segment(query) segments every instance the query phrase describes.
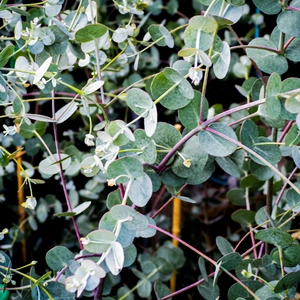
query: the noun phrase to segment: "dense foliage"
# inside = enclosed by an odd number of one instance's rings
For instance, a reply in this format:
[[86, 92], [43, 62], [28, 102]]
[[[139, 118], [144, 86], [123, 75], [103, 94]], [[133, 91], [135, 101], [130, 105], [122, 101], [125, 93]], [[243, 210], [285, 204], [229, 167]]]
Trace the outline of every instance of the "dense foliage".
[[77, 1], [47, 0], [36, 3], [2, 0], [0, 4], [1, 31], [0, 50], [0, 96], [2, 133], [0, 139], [0, 231], [0, 299], [128, 299], [168, 299], [176, 295], [187, 298], [214, 300], [221, 296], [230, 300], [261, 299], [298, 299], [297, 286], [300, 281], [300, 247], [299, 240], [300, 184], [298, 178], [300, 163], [300, 81], [295, 70], [300, 59], [300, 0], [195, 0], [188, 4], [178, 0], [83, 0]]

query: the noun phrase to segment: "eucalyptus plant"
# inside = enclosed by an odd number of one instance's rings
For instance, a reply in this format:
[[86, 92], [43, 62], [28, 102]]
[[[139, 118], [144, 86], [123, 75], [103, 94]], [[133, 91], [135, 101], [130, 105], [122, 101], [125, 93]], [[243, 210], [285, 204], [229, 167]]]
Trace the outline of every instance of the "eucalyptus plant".
[[[9, 224], [1, 230], [0, 273], [1, 284], [0, 299], [75, 299], [83, 297], [97, 299], [168, 299], [181, 293], [183, 297], [195, 286], [203, 299], [214, 300], [225, 294], [218, 286], [220, 275], [234, 282], [226, 291], [227, 299], [295, 299], [300, 278], [300, 253], [298, 220], [300, 197], [300, 185], [297, 174], [300, 167], [300, 78], [290, 77], [290, 67], [300, 62], [300, 0], [205, 0], [191, 1], [190, 16], [181, 13], [178, 0], [82, 0], [78, 1], [48, 0], [35, 3], [2, 0], [0, 4], [1, 31], [0, 74], [1, 123], [2, 129], [0, 149], [0, 196], [2, 211], [9, 210], [13, 183], [19, 179], [19, 197], [25, 192], [19, 207], [20, 220], [18, 225]], [[199, 205], [187, 191], [195, 188], [199, 189], [214, 176], [216, 169], [222, 170], [228, 180], [234, 178], [235, 187], [227, 189], [225, 199], [234, 209], [231, 218], [238, 226], [238, 241], [226, 236], [216, 237], [214, 255], [209, 255], [202, 249], [171, 232], [169, 218], [164, 209], [177, 197], [192, 209]], [[16, 266], [15, 249], [21, 244], [26, 247], [26, 237], [51, 220], [65, 220], [67, 237], [44, 253], [46, 266], [42, 275], [37, 271], [41, 261], [29, 263], [23, 246], [24, 266]], [[239, 104], [224, 95], [220, 105], [212, 104], [208, 96], [209, 85], [223, 81], [234, 82], [242, 100]], [[168, 288], [170, 277], [189, 263], [196, 265], [198, 276], [187, 285], [172, 291]], [[265, 28], [265, 15], [274, 20], [275, 27], [261, 36], [256, 33]], [[250, 23], [251, 30], [238, 34], [234, 29]], [[264, 201], [256, 204], [251, 200], [258, 192]], [[191, 251], [199, 257], [192, 263], [188, 257]], [[61, 199], [53, 190], [53, 186], [63, 191]], [[241, 245], [249, 240], [249, 248], [243, 252]], [[168, 194], [169, 200], [162, 204], [163, 194]], [[171, 239], [179, 241], [179, 247], [173, 246]], [[180, 124], [183, 131], [176, 129], [175, 123]], [[174, 122], [166, 121], [169, 114]]]

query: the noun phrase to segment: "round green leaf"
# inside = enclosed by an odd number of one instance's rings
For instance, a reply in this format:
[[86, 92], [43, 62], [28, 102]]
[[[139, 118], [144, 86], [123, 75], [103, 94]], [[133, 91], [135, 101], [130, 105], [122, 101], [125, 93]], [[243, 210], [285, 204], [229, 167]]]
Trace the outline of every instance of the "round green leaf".
[[148, 29], [148, 30], [153, 41], [155, 41], [159, 40], [159, 41], [155, 43], [159, 46], [166, 46], [166, 44], [169, 48], [173, 48], [174, 46], [174, 40], [172, 36], [168, 30], [162, 25], [160, 25], [152, 24]]
[[169, 295], [171, 292], [168, 286], [163, 283], [160, 281], [156, 281], [154, 284], [154, 290], [157, 298], [160, 299], [165, 296]]
[[259, 231], [255, 234], [255, 238], [267, 243], [274, 245], [278, 247], [286, 247], [292, 244], [293, 240], [290, 234], [280, 229], [273, 227]]
[[106, 251], [107, 251], [113, 241], [114, 242], [116, 239], [116, 235], [111, 232], [107, 230], [100, 229], [91, 232], [87, 235], [83, 242], [84, 246], [84, 249], [92, 253], [102, 253]]
[[[295, 267], [300, 264], [300, 245], [298, 244], [294, 244], [289, 247], [285, 249], [283, 249], [283, 259], [285, 267]], [[279, 265], [280, 265], [280, 262], [279, 251], [275, 251], [272, 255], [272, 259]]]
[[118, 177], [117, 181], [118, 185], [120, 183], [124, 183], [128, 181], [133, 178], [136, 178], [142, 175], [143, 175], [143, 167], [141, 162], [137, 159], [129, 157], [123, 157], [110, 163], [107, 170], [107, 174], [109, 178], [111, 178], [115, 179]]
[[277, 19], [277, 24], [279, 29], [286, 34], [296, 37], [300, 37], [300, 12], [295, 10], [290, 10], [280, 13]]
[[272, 119], [275, 119], [279, 117], [281, 110], [281, 104], [277, 96], [280, 92], [281, 90], [281, 80], [280, 76], [276, 73], [272, 73], [270, 77], [269, 78], [266, 91], [266, 104], [265, 102], [266, 108], [266, 112], [268, 116]]
[[156, 130], [152, 138], [156, 145], [158, 151], [157, 156], [157, 160], [156, 162], [158, 163], [164, 158], [167, 153], [167, 151], [172, 149], [175, 145], [175, 144], [179, 142], [181, 138], [181, 134], [180, 133], [175, 127], [170, 124], [162, 122], [158, 122]]
[[[282, 74], [286, 72], [288, 68], [288, 64], [286, 58], [272, 51], [264, 50], [266, 49], [247, 48], [246, 51], [247, 55], [256, 62], [257, 66], [264, 72], [270, 74], [276, 71], [278, 74]], [[248, 44], [252, 46], [262, 47], [266, 47], [275, 50], [277, 49], [277, 46], [271, 41], [264, 38], [255, 38]]]
[[300, 282], [300, 271], [295, 271], [297, 272], [291, 272], [279, 280], [274, 289], [275, 294], [276, 293], [279, 293], [289, 289], [293, 287]]
[[238, 188], [240, 189], [231, 189], [231, 190], [227, 192], [226, 196], [231, 203], [235, 205], [244, 206], [245, 206], [245, 191], [246, 190]]
[[220, 259], [218, 260], [218, 264], [221, 263], [221, 268], [223, 268], [229, 271], [234, 269], [241, 263], [242, 259], [241, 255], [240, 254], [236, 252], [232, 252], [224, 256]]
[[[235, 151], [237, 147], [235, 144], [215, 134], [205, 130], [203, 130], [198, 134], [201, 148], [206, 152], [211, 155], [215, 156], [224, 157], [229, 155]], [[209, 127], [225, 135], [234, 140], [238, 140], [237, 139], [236, 135], [232, 128], [227, 125], [220, 123], [212, 123]]]
[[132, 88], [127, 92], [126, 97], [126, 102], [129, 107], [133, 112], [139, 116], [143, 116], [144, 117], [146, 116], [145, 112], [150, 111], [148, 110], [152, 108], [153, 102], [149, 94], [142, 90], [138, 88]]
[[152, 139], [151, 139], [146, 135], [145, 131], [141, 129], [137, 129], [134, 133], [135, 140], [134, 142], [130, 142], [125, 145], [121, 147], [121, 151], [125, 151], [123, 152], [119, 152], [119, 157], [130, 156], [130, 157], [134, 157], [138, 159], [143, 163], [146, 163], [151, 164], [155, 163], [157, 157], [156, 148], [154, 144]]
[[231, 217], [234, 221], [239, 223], [243, 226], [248, 226], [252, 224], [254, 222], [255, 218], [255, 212], [248, 210], [244, 209], [240, 209], [236, 211], [231, 215]]
[[122, 221], [122, 224], [127, 227], [127, 229], [134, 231], [140, 231], [146, 229], [148, 225], [148, 221], [146, 217], [147, 216], [142, 215], [132, 208], [126, 205], [115, 205], [110, 211], [112, 217], [117, 220]]
[[203, 170], [197, 169], [195, 169], [195, 172], [187, 179], [187, 183], [193, 185], [197, 185], [202, 183], [209, 179], [213, 173], [215, 169], [214, 157], [210, 156], [208, 156], [208, 159], [205, 166]]
[[[179, 150], [180, 155], [177, 156], [172, 166], [172, 170], [176, 175], [180, 177], [187, 178], [191, 177], [195, 173], [203, 170], [208, 159], [207, 153], [201, 150], [199, 140], [196, 136], [194, 136], [186, 142], [181, 150]], [[185, 161], [188, 162], [188, 165], [185, 165]]]
[[215, 74], [218, 79], [222, 79], [226, 76], [230, 65], [231, 57], [230, 48], [227, 42], [225, 41], [222, 42], [223, 46], [221, 53], [218, 54], [218, 57], [216, 61], [213, 65], [213, 69]]
[[128, 195], [133, 203], [139, 207], [144, 207], [148, 202], [152, 195], [153, 190], [152, 187], [152, 182], [148, 175], [144, 172], [141, 176], [134, 178], [131, 184]]
[[280, 3], [276, 0], [253, 0], [255, 6], [263, 12], [270, 15], [279, 13], [281, 9], [281, 7]]
[[288, 112], [293, 113], [299, 113], [300, 111], [300, 93], [296, 93], [286, 99], [285, 103], [285, 107]]
[[[58, 154], [53, 154], [53, 156], [50, 156], [45, 159], [44, 159], [39, 163], [39, 167], [38, 167], [40, 172], [49, 175], [53, 175], [59, 173], [59, 166], [55, 163], [59, 160], [58, 158]], [[62, 169], [64, 170], [68, 168], [70, 166], [71, 162], [71, 158], [67, 156], [70, 156], [65, 154], [60, 154], [61, 160]]]
[[[249, 292], [242, 287], [239, 283], [236, 283], [230, 287], [228, 291], [228, 300], [235, 300], [239, 297], [241, 297], [247, 299], [253, 299], [253, 296], [249, 294]], [[245, 280], [247, 281], [242, 281], [250, 290], [254, 292], [263, 286], [265, 285], [262, 282], [250, 280]]]
[[267, 166], [264, 166], [260, 164], [258, 164], [252, 160], [250, 162], [250, 170], [253, 174], [258, 180], [263, 181], [267, 180], [273, 177], [275, 173], [274, 171]]
[[[186, 47], [191, 48], [195, 48], [198, 34], [198, 30], [193, 28], [189, 26], [185, 29], [184, 34], [184, 40]], [[212, 33], [202, 32], [201, 32], [199, 44], [199, 47], [196, 47], [199, 49], [203, 51], [204, 51], [208, 50], [211, 46], [213, 42], [214, 38]]]
[[162, 96], [164, 97], [160, 101], [161, 104], [168, 109], [176, 110], [185, 106], [193, 99], [194, 95], [194, 91], [190, 83], [178, 72], [174, 69], [170, 68], [165, 68], [164, 71], [156, 75], [151, 84], [151, 92], [154, 98], [157, 99]]
[[189, 26], [194, 29], [203, 31], [204, 32], [212, 33], [213, 32], [217, 29], [218, 25], [216, 21], [213, 19], [208, 17], [200, 16], [193, 16], [189, 21]]
[[291, 189], [287, 191], [286, 196], [286, 200], [288, 205], [292, 210], [294, 212], [299, 212], [300, 210], [300, 196], [295, 190]]
[[75, 40], [80, 43], [83, 43], [88, 42], [101, 37], [102, 36], [107, 32], [107, 27], [103, 25], [99, 24], [90, 24], [78, 30], [75, 34]]
[[232, 245], [228, 242], [229, 241], [221, 236], [217, 236], [216, 240], [216, 244], [218, 248], [222, 254], [222, 255], [226, 255], [234, 252]]
[[[202, 95], [201, 93], [195, 90], [194, 91], [194, 97], [187, 105], [182, 108], [178, 110], [178, 116], [180, 120], [184, 127], [188, 129], [192, 129], [196, 128], [199, 124], [200, 118], [200, 106]], [[207, 117], [208, 111], [208, 102], [206, 98], [204, 98], [204, 119], [208, 118]]]
[[50, 250], [46, 253], [46, 260], [47, 264], [52, 270], [57, 271], [61, 270], [62, 269], [66, 266], [68, 265], [69, 261], [73, 259], [74, 258], [74, 254], [67, 248], [62, 246], [56, 246]]

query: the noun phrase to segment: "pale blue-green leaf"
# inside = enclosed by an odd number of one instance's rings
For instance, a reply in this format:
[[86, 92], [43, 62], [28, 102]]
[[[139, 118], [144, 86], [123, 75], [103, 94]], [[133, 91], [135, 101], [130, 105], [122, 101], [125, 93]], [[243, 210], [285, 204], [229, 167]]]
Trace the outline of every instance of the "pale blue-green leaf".
[[276, 0], [263, 0], [265, 1], [259, 0], [253, 0], [255, 6], [265, 13], [270, 15], [279, 13], [281, 9], [281, 7], [280, 3]]
[[269, 179], [273, 177], [275, 173], [274, 171], [267, 166], [264, 166], [260, 164], [258, 164], [252, 160], [250, 162], [250, 170], [253, 175], [259, 180], [264, 181]]
[[133, 112], [139, 116], [141, 116], [146, 117], [148, 113], [147, 112], [151, 109], [153, 105], [153, 101], [148, 93], [138, 88], [132, 88], [127, 92], [126, 97], [126, 102], [129, 107]]
[[272, 73], [268, 80], [268, 82], [266, 92], [266, 104], [265, 102], [266, 108], [266, 112], [268, 116], [272, 119], [276, 119], [280, 115], [281, 109], [281, 104], [277, 96], [280, 93], [281, 89], [281, 80], [280, 76], [276, 73]]
[[137, 251], [136, 247], [132, 244], [130, 244], [130, 245], [124, 248], [124, 256], [125, 256], [123, 268], [128, 267], [132, 265], [135, 261], [137, 256]]
[[[147, 228], [141, 231], [136, 231], [135, 233], [135, 237], [138, 238], [140, 237], [147, 238], [153, 237], [156, 233], [156, 229], [153, 228], [148, 226]], [[149, 224], [156, 225], [155, 221], [151, 218], [147, 216], [147, 221], [148, 219]]]
[[143, 175], [143, 168], [142, 164], [138, 159], [129, 157], [124, 157], [112, 162], [108, 167], [107, 172], [108, 177], [116, 179], [118, 177], [117, 183], [124, 183], [130, 180], [131, 179], [136, 178]]
[[287, 10], [289, 11], [284, 11], [280, 13], [277, 19], [277, 24], [279, 29], [286, 34], [299, 38], [300, 36], [300, 12], [296, 10]]
[[190, 67], [191, 69], [191, 64], [188, 62], [184, 60], [178, 60], [173, 63], [172, 68], [173, 68], [177, 71], [184, 76], [188, 74]]
[[183, 107], [189, 103], [194, 96], [194, 92], [192, 87], [190, 83], [178, 72], [172, 68], [165, 68], [164, 71], [156, 75], [151, 84], [151, 91], [154, 98], [157, 99], [161, 97], [160, 103], [165, 107], [169, 109], [175, 110]]
[[152, 182], [148, 175], [144, 172], [142, 175], [133, 179], [129, 190], [128, 195], [133, 203], [139, 207], [144, 207], [148, 202], [152, 195], [153, 190], [152, 187]]
[[200, 16], [193, 16], [189, 21], [189, 26], [194, 29], [199, 30], [210, 33], [214, 32], [217, 28], [218, 26], [217, 22], [213, 19], [208, 17]]
[[47, 3], [45, 5], [45, 14], [49, 17], [53, 17], [59, 14], [62, 8], [62, 5], [51, 5]]
[[299, 92], [294, 94], [293, 95], [286, 99], [285, 103], [285, 107], [288, 112], [293, 113], [299, 113], [300, 111], [300, 94]]
[[88, 201], [84, 202], [77, 206], [78, 207], [73, 208], [73, 212], [77, 213], [75, 214], [77, 215], [83, 212], [84, 211], [90, 206], [91, 202], [92, 201]]
[[298, 147], [294, 146], [292, 148], [292, 156], [295, 164], [299, 169], [300, 167], [300, 151]]
[[69, 261], [74, 258], [74, 254], [67, 248], [62, 246], [56, 246], [50, 250], [46, 253], [46, 257], [45, 257], [47, 265], [54, 271], [58, 271], [62, 269], [66, 266], [67, 266]]
[[[194, 29], [189, 26], [185, 29], [184, 34], [184, 40], [186, 47], [191, 48], [195, 48], [197, 39], [198, 31], [197, 29]], [[213, 42], [214, 38], [212, 33], [202, 32], [201, 31], [200, 40], [198, 46], [199, 46], [198, 49], [200, 49], [204, 51], [208, 50], [211, 46]]]
[[[48, 46], [55, 42], [55, 36], [51, 30], [47, 27], [43, 27], [42, 29], [41, 27], [39, 34], [39, 38], [42, 42], [44, 45]], [[68, 32], [67, 29], [64, 33]]]
[[206, 181], [210, 178], [213, 173], [215, 169], [214, 157], [212, 156], [208, 156], [208, 159], [206, 164], [203, 170], [198, 170], [198, 172], [194, 172], [187, 180], [187, 183], [193, 185], [197, 185], [202, 183]]
[[88, 95], [98, 90], [103, 86], [104, 82], [105, 81], [99, 80], [97, 81], [96, 81], [90, 84], [86, 87], [83, 90], [84, 94], [87, 95]]
[[[177, 155], [176, 159], [172, 165], [172, 170], [176, 175], [180, 177], [187, 178], [191, 177], [195, 172], [199, 172], [203, 170], [205, 166], [208, 159], [208, 155], [205, 151], [201, 149], [200, 145], [199, 140], [196, 136], [194, 136], [186, 142], [181, 150], [179, 151], [180, 155]], [[185, 160], [187, 160], [187, 165]]]
[[118, 275], [122, 269], [124, 264], [124, 252], [123, 248], [121, 244], [117, 242], [113, 242], [111, 245], [111, 248], [109, 252], [106, 257], [105, 261], [107, 266], [113, 275]]
[[[214, 4], [210, 11], [214, 18], [216, 15], [216, 20], [221, 28], [224, 26], [233, 24], [239, 21], [243, 14], [247, 11], [247, 7], [245, 6], [238, 6], [228, 5], [221, 16], [219, 16], [221, 9], [221, 7], [223, 2], [221, 1], [217, 1], [215, 5]], [[228, 23], [228, 21], [230, 21], [233, 23]]]
[[173, 48], [174, 46], [174, 41], [172, 36], [168, 30], [162, 25], [158, 25], [154, 24], [149, 26], [148, 31], [153, 41], [158, 41], [155, 43], [159, 46], [166, 46], [166, 44], [169, 48]]
[[286, 201], [288, 205], [292, 210], [294, 212], [299, 212], [300, 210], [300, 195], [294, 190], [291, 189], [287, 191], [286, 196]]
[[55, 55], [59, 54], [63, 54], [66, 52], [69, 40], [68, 36], [63, 32], [56, 26], [50, 26], [49, 29], [54, 33], [55, 37], [55, 42], [50, 45], [46, 47], [45, 47], [50, 54]]
[[47, 116], [36, 114], [26, 114], [26, 116], [30, 119], [38, 121], [47, 122], [56, 123], [56, 120]]
[[124, 28], [117, 28], [114, 32], [112, 36], [113, 41], [117, 43], [119, 43], [123, 42], [127, 39], [128, 35], [127, 30]]
[[[265, 145], [252, 145], [250, 148], [263, 158], [273, 165], [277, 164], [281, 159], [282, 157], [281, 152], [278, 146], [273, 144], [267, 144], [272, 142], [268, 139], [264, 137], [259, 137], [258, 139], [258, 143], [268, 143]], [[266, 164], [263, 162], [257, 157], [252, 154], [250, 154], [251, 158], [257, 163], [262, 165]]]
[[[55, 162], [59, 160], [58, 158], [58, 154], [53, 154], [53, 156], [50, 156], [44, 159], [39, 163], [39, 167], [38, 167], [40, 172], [49, 175], [53, 175], [58, 173], [59, 171], [59, 167]], [[71, 162], [71, 158], [66, 158], [69, 156], [65, 154], [60, 154], [61, 159], [63, 160], [61, 164], [63, 170], [64, 170], [70, 166]]]
[[121, 205], [114, 205], [110, 211], [112, 217], [119, 221], [121, 221], [123, 225], [127, 227], [127, 229], [134, 231], [140, 231], [146, 229], [148, 225], [148, 222], [147, 217], [141, 214], [129, 206], [120, 204]]
[[[130, 292], [132, 291], [126, 286], [123, 286], [118, 289], [117, 294], [118, 299], [121, 299], [124, 295], [128, 295], [126, 296], [126, 300], [134, 300], [135, 298], [134, 294]], [[106, 299], [106, 298], [106, 297], [102, 299], [104, 300], [113, 300], [113, 298]]]
[[231, 157], [216, 157], [216, 161], [218, 164], [225, 172], [234, 177], [239, 178], [242, 176], [242, 172], [238, 165], [235, 162]]
[[[58, 19], [53, 17], [51, 20], [55, 23], [58, 28], [72, 40], [74, 39], [74, 33], [69, 31], [68, 30]], [[49, 37], [46, 39], [49, 41], [51, 38], [51, 42], [49, 44], [47, 43], [49, 42], [45, 43], [44, 39], [43, 42], [45, 45], [50, 45], [54, 42], [55, 38], [55, 36], [53, 42], [52, 40], [52, 35], [53, 33], [48, 31], [49, 28], [45, 27], [44, 27], [40, 29], [46, 28], [46, 32], [49, 33]]]
[[198, 203], [196, 201], [188, 197], [184, 196], [179, 196], [175, 197], [182, 201], [189, 203], [194, 203], [192, 204]]
[[218, 79], [223, 79], [226, 75], [228, 71], [230, 64], [231, 55], [230, 54], [230, 48], [227, 42], [225, 41], [223, 41], [223, 47], [222, 51], [219, 55], [218, 59], [217, 60], [213, 65], [213, 69], [215, 74]]
[[88, 234], [84, 240], [83, 238], [84, 249], [92, 253], [102, 253], [108, 250], [112, 242], [116, 241], [116, 235], [111, 232], [107, 230], [98, 229], [98, 230], [93, 231]]
[[157, 109], [156, 105], [153, 104], [151, 109], [150, 109], [148, 114], [144, 119], [144, 126], [146, 134], [149, 137], [151, 137], [154, 133], [156, 129], [157, 125], [157, 117], [158, 119]]
[[[237, 147], [234, 143], [223, 138], [215, 134], [204, 130], [199, 132], [199, 139], [201, 148], [210, 155], [215, 156], [224, 157], [229, 155], [235, 151]], [[238, 140], [237, 139], [236, 135], [232, 128], [227, 125], [219, 123], [212, 123], [209, 127], [225, 135], [234, 140]]]
[[[200, 105], [202, 97], [201, 93], [195, 90], [194, 91], [194, 97], [190, 103], [189, 103], [184, 107], [178, 110], [178, 116], [180, 120], [184, 127], [188, 129], [192, 129], [196, 128], [199, 124], [200, 118]], [[208, 118], [207, 117], [209, 107], [208, 106], [208, 102], [206, 98], [204, 98], [204, 119]]]
[[78, 103], [73, 101], [65, 105], [61, 108], [55, 113], [55, 119], [57, 123], [58, 124], [62, 123], [72, 116], [75, 111], [77, 110], [78, 104]]
[[47, 202], [43, 199], [40, 199], [38, 203], [38, 205], [36, 209], [37, 218], [40, 223], [44, 223], [46, 220], [48, 216], [48, 206]]
[[[163, 298], [163, 297], [168, 295], [172, 293], [171, 292], [168, 286], [163, 283], [160, 281], [156, 281], [154, 284], [154, 289], [157, 299], [159, 299]], [[173, 299], [171, 298], [173, 297], [169, 298], [169, 299]]]
[[[180, 141], [181, 137], [180, 133], [175, 127], [170, 124], [162, 122], [158, 122], [156, 130], [152, 138], [157, 146], [157, 150], [163, 150], [163, 151], [157, 153], [157, 162], [159, 163], [165, 156], [167, 151], [171, 150], [175, 145], [176, 143]], [[165, 150], [167, 150], [166, 152], [162, 152]]]
[[13, 18], [13, 15], [10, 11], [6, 10], [1, 10], [0, 13], [0, 18], [7, 20], [9, 20]]
[[151, 294], [152, 289], [152, 285], [150, 281], [148, 280], [146, 280], [142, 279], [144, 280], [139, 280], [137, 284], [138, 285], [137, 292], [139, 296], [139, 297], [144, 298], [148, 298]]
[[200, 63], [208, 67], [211, 67], [212, 63], [210, 58], [205, 52], [201, 50], [197, 50], [197, 55], [199, 59]]
[[[254, 60], [259, 68], [264, 72], [270, 74], [277, 71], [278, 74], [282, 74], [286, 72], [288, 68], [288, 64], [286, 58], [273, 51], [276, 50], [277, 52], [277, 48], [276, 44], [271, 41], [264, 38], [257, 38], [250, 41], [249, 45], [258, 47], [257, 49], [253, 48], [246, 48], [246, 52], [250, 58]], [[259, 49], [259, 47], [263, 47], [270, 48], [271, 51], [263, 49]]]
[[125, 145], [121, 147], [121, 150], [124, 150], [124, 152], [119, 152], [119, 157], [128, 156], [137, 158], [143, 163], [153, 164], [156, 160], [157, 155], [155, 146], [152, 139], [151, 139], [146, 135], [145, 131], [141, 129], [137, 129], [134, 133], [135, 140], [134, 142], [130, 142]]
[[41, 79], [44, 75], [48, 69], [51, 63], [53, 58], [51, 57], [47, 58], [46, 60], [40, 67], [36, 72], [33, 80], [33, 84], [35, 84], [39, 81], [41, 80]]

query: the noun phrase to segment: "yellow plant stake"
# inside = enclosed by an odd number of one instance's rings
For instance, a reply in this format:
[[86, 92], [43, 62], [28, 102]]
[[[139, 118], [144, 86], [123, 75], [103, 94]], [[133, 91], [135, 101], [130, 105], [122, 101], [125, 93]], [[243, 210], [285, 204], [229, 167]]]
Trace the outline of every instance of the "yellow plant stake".
[[[177, 237], [181, 236], [180, 235], [181, 229], [181, 201], [180, 199], [175, 197], [173, 200], [173, 207], [172, 226], [172, 234]], [[170, 280], [170, 290], [171, 292], [175, 292], [176, 288], [176, 278], [177, 270], [175, 269]], [[175, 239], [173, 239], [172, 242], [175, 247], [178, 247], [179, 242]], [[181, 125], [179, 124], [175, 124], [174, 127], [180, 131], [181, 131]]]
[[[21, 175], [22, 157], [23, 152], [19, 152], [16, 158], [18, 162], [17, 167], [17, 174], [18, 194], [18, 206], [19, 218], [20, 224], [22, 224], [20, 229], [24, 234], [25, 230], [24, 222], [25, 218], [25, 213], [26, 215], [25, 208], [21, 205], [24, 201], [23, 179]], [[22, 251], [23, 261], [26, 262], [27, 255], [26, 250], [26, 241], [24, 237], [21, 242], [22, 246]], [[17, 150], [17, 151], [21, 149], [18, 145]]]

